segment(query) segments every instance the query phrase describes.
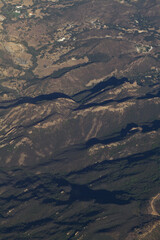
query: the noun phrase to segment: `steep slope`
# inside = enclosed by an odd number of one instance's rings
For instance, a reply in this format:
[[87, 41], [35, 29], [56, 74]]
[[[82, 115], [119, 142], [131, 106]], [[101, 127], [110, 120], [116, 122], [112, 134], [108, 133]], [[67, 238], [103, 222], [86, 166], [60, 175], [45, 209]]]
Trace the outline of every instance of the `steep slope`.
[[159, 239], [159, 230], [160, 218], [159, 214], [153, 214], [153, 209], [159, 213], [158, 201], [153, 204], [152, 199], [160, 193], [160, 105], [159, 58], [159, 0], [134, 1], [104, 0], [93, 1], [89, 0], [30, 1], [10, 0], [0, 2], [0, 72], [1, 76], [0, 87], [0, 164], [1, 168], [0, 201], [0, 235], [3, 240], [11, 239], [15, 240], [26, 239], [66, 240], [70, 239], [83, 240], [108, 240]]

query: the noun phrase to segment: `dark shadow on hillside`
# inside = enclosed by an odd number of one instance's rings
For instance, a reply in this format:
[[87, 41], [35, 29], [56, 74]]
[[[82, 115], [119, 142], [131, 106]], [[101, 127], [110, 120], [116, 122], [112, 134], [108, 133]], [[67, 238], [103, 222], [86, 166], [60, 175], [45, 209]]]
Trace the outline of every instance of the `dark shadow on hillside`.
[[[84, 149], [87, 149], [95, 145], [96, 144], [108, 144], [124, 140], [126, 136], [130, 136], [138, 132], [140, 130], [136, 129], [138, 126], [138, 125], [134, 123], [131, 123], [129, 124], [118, 133], [117, 136], [105, 139], [101, 139], [103, 140], [97, 138], [93, 138], [89, 140], [85, 143], [85, 145]], [[133, 131], [132, 129], [133, 127]]]
[[[53, 203], [57, 205], [70, 205], [77, 201], [95, 201], [95, 203], [102, 204], [112, 204], [123, 205], [127, 204], [131, 202], [132, 198], [128, 197], [126, 192], [122, 191], [114, 191], [112, 192], [104, 189], [98, 190], [94, 190], [90, 189], [87, 185], [84, 185], [72, 184], [68, 182], [68, 186], [72, 187], [71, 188], [71, 191], [70, 191], [68, 200], [64, 201], [53, 198], [47, 198], [43, 200], [43, 203], [47, 204], [48, 203]], [[127, 200], [126, 197], [127, 196]]]
[[16, 101], [16, 100], [13, 101], [15, 102], [11, 104], [6, 106], [4, 105], [5, 106], [0, 106], [0, 109], [7, 109], [21, 105], [27, 103], [34, 104], [38, 104], [39, 102], [46, 101], [50, 101], [60, 98], [72, 99], [67, 95], [62, 93], [54, 92], [55, 93], [41, 95], [34, 97], [27, 97], [21, 98]]
[[112, 165], [121, 162], [126, 162], [126, 166], [130, 166], [127, 164], [133, 163], [133, 164], [138, 162], [149, 158], [154, 156], [159, 156], [160, 154], [160, 148], [154, 148], [154, 149], [147, 151], [135, 154], [130, 155], [126, 157], [120, 158], [115, 159], [111, 161], [112, 160], [107, 160], [107, 159], [99, 163], [96, 163], [87, 167], [77, 171], [73, 171], [68, 174], [67, 177], [74, 175], [77, 175], [87, 173], [91, 171], [99, 171], [107, 169]]
[[79, 107], [75, 109], [75, 111], [80, 110], [82, 110], [87, 109], [91, 107], [106, 106], [108, 104], [116, 102], [116, 103], [120, 103], [125, 102], [129, 100], [133, 99], [133, 97], [127, 97], [117, 100], [108, 100], [98, 103], [92, 103], [94, 102], [87, 104], [83, 104], [79, 106]]
[[158, 92], [154, 94], [155, 93], [148, 93], [144, 96], [136, 98], [138, 99], [151, 99], [156, 97], [160, 97], [160, 91], [158, 91]]
[[101, 204], [106, 204], [111, 203], [115, 204], [122, 205], [130, 203], [131, 199], [125, 200], [124, 201], [122, 195], [126, 193], [122, 191], [113, 191], [113, 192], [105, 190], [93, 190], [88, 187], [89, 186], [84, 185], [72, 184], [72, 188], [68, 202], [68, 204], [72, 204], [75, 201], [87, 201], [94, 200], [96, 203]]
[[158, 130], [159, 128], [160, 130], [160, 120], [155, 120], [153, 121], [143, 125], [139, 125], [135, 123], [130, 123], [118, 133], [117, 132], [117, 136], [109, 138], [103, 139], [93, 138], [89, 140], [85, 143], [85, 145], [84, 149], [87, 149], [97, 144], [108, 144], [121, 141], [125, 139], [125, 138], [133, 135], [137, 133], [138, 132], [145, 133]]
[[93, 88], [85, 90], [82, 91], [73, 95], [72, 98], [77, 102], [81, 103], [86, 102], [92, 98], [97, 96], [97, 95], [101, 94], [106, 91], [116, 87], [123, 84], [123, 83], [128, 82], [128, 80], [127, 78], [117, 79], [114, 77], [109, 78], [111, 79], [105, 80], [95, 85]]

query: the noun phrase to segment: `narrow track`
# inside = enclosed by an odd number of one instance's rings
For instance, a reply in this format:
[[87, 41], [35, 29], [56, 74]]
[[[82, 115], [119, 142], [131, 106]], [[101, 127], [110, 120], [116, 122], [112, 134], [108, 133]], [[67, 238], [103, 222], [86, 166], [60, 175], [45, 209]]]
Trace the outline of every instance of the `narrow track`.
[[155, 202], [160, 199], [160, 193], [159, 193], [154, 197], [153, 197], [150, 204], [151, 208], [151, 214], [156, 216], [160, 216], [160, 215], [157, 211], [155, 206]]

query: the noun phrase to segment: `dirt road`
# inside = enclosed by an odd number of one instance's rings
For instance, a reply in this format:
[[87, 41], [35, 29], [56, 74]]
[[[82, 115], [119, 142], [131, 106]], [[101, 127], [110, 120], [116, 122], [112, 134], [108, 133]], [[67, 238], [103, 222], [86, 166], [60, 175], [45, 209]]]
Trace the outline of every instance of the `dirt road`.
[[160, 199], [160, 193], [159, 193], [154, 197], [153, 197], [150, 204], [151, 208], [151, 214], [156, 216], [160, 216], [160, 215], [157, 211], [155, 205], [156, 201]]

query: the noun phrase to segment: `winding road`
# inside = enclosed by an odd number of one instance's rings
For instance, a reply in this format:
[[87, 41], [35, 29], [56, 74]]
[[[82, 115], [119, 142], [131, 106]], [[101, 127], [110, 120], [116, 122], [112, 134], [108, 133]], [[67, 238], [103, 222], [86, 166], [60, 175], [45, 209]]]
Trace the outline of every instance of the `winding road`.
[[160, 193], [159, 193], [154, 197], [153, 197], [150, 204], [151, 208], [151, 214], [156, 216], [160, 216], [160, 215], [157, 211], [155, 206], [155, 202], [158, 200], [160, 200]]

